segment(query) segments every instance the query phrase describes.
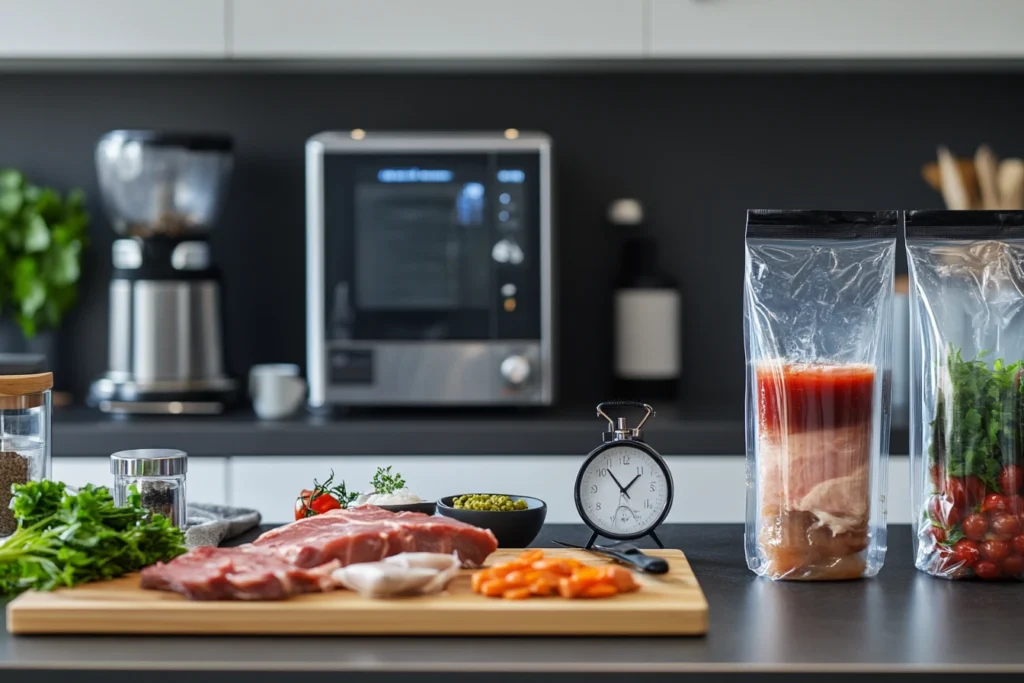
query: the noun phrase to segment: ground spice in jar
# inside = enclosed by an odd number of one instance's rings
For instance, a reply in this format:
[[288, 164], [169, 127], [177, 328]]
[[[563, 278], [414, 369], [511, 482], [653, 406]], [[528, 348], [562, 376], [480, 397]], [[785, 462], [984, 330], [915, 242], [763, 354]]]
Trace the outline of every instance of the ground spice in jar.
[[176, 484], [160, 480], [139, 479], [136, 484], [140, 494], [142, 507], [154, 514], [160, 514], [168, 518], [177, 526], [182, 526], [182, 520], [178, 519], [178, 506], [177, 501], [179, 493], [179, 488]]
[[11, 487], [15, 484], [26, 484], [29, 480], [29, 464], [28, 459], [16, 452], [3, 450], [0, 454], [0, 537], [8, 536], [17, 530], [17, 521], [10, 507], [10, 503], [13, 496]]

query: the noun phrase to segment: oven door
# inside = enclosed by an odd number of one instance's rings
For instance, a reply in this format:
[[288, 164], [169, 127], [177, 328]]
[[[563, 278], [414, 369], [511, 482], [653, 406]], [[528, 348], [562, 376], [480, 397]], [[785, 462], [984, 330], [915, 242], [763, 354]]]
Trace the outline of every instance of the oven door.
[[[541, 393], [541, 268], [540, 163], [537, 153], [325, 154], [323, 158], [322, 313], [324, 400], [331, 403], [378, 404], [454, 404], [536, 402]], [[521, 357], [538, 373], [534, 381], [510, 382], [502, 374], [502, 364], [509, 358]]]

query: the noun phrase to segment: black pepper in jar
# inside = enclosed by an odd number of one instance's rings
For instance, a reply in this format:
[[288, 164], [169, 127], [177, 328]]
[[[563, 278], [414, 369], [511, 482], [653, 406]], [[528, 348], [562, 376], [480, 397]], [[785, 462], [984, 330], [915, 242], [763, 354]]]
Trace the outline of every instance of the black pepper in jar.
[[180, 525], [180, 521], [176, 517], [178, 488], [175, 484], [161, 480], [155, 480], [141, 479], [136, 482], [141, 498], [141, 503], [144, 508], [152, 513], [162, 515], [168, 518], [176, 525]]
[[3, 450], [0, 454], [0, 537], [8, 536], [17, 530], [17, 521], [10, 507], [11, 500], [13, 496], [12, 488], [13, 484], [26, 484], [29, 479], [29, 467], [28, 459], [16, 452]]

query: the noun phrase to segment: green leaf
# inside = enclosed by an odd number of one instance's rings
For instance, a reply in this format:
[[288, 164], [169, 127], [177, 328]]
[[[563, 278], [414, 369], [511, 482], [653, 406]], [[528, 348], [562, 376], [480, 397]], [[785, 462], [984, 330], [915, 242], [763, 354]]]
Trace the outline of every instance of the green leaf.
[[15, 190], [9, 190], [7, 191], [0, 191], [0, 215], [13, 216], [20, 210], [23, 204], [23, 197], [21, 193]]
[[4, 169], [0, 171], [0, 190], [17, 190], [21, 188], [25, 181], [22, 173], [13, 169]]
[[50, 246], [50, 232], [45, 220], [40, 215], [34, 214], [28, 220], [28, 226], [25, 237], [24, 246], [26, 252], [31, 253], [36, 253], [45, 251]]

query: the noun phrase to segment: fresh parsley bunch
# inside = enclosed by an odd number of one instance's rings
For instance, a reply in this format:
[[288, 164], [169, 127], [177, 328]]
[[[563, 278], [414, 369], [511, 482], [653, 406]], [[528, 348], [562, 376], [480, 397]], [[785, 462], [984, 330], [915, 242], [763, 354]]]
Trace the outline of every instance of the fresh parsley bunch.
[[183, 532], [162, 515], [150, 513], [141, 506], [141, 497], [133, 485], [126, 506], [116, 506], [107, 488], [87, 485], [74, 494], [67, 493], [64, 483], [43, 481], [14, 485], [11, 507], [19, 523], [18, 529], [0, 547], [0, 595], [16, 594], [28, 589], [46, 590], [117, 577], [161, 561], [168, 561], [185, 552]]
[[392, 466], [384, 468], [378, 467], [371, 481], [371, 485], [375, 493], [380, 494], [388, 494], [405, 487], [406, 483], [405, 479], [398, 473], [391, 474]]
[[950, 345], [947, 361], [950, 381], [951, 398], [940, 391], [937, 403], [936, 419], [932, 422], [933, 435], [931, 453], [933, 462], [945, 465], [947, 476], [957, 477], [976, 476], [991, 490], [1000, 491], [998, 476], [1003, 465], [1016, 462], [1022, 452], [1022, 438], [1021, 421], [1024, 416], [1024, 389], [1021, 382], [1024, 360], [1008, 364], [1002, 359], [995, 359], [990, 368], [982, 351], [971, 361], [964, 361], [960, 352]]

